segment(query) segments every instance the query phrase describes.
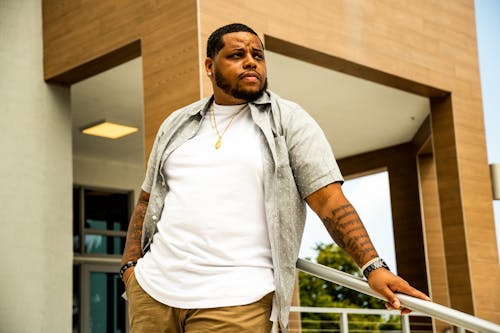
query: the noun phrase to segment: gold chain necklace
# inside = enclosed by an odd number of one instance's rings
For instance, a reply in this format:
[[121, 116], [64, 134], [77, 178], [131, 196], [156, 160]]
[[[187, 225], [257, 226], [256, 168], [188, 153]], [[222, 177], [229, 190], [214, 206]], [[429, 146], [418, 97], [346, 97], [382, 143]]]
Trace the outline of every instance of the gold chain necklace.
[[232, 115], [228, 124], [225, 128], [222, 133], [220, 133], [217, 127], [215, 115], [214, 107], [212, 104], [211, 111], [211, 123], [217, 134], [218, 138], [218, 139], [215, 144], [215, 149], [219, 149], [222, 143], [221, 141], [223, 136], [226, 132], [232, 123], [235, 118], [242, 110], [246, 108], [246, 105]]

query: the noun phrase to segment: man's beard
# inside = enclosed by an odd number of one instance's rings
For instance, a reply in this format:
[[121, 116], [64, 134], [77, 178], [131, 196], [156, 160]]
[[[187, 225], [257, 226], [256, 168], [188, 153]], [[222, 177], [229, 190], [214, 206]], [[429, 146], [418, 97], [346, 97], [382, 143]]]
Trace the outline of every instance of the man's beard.
[[256, 91], [247, 91], [238, 89], [238, 87], [231, 87], [231, 85], [226, 78], [224, 78], [222, 74], [215, 68], [214, 74], [216, 85], [220, 88], [226, 93], [238, 99], [242, 99], [248, 102], [252, 102], [261, 97], [264, 92], [267, 88], [268, 85], [267, 78], [268, 77], [264, 78], [264, 84], [260, 90]]

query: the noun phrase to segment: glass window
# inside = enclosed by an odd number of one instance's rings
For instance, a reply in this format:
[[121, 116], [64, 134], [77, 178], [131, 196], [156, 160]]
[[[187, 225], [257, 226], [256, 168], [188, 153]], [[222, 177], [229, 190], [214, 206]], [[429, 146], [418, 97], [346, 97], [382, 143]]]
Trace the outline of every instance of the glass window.
[[102, 190], [79, 186], [75, 186], [73, 190], [73, 244], [74, 254], [73, 279], [73, 333], [84, 332], [98, 333], [102, 332], [125, 333], [127, 329], [126, 310], [126, 302], [120, 297], [124, 290], [124, 286], [119, 277], [120, 258], [124, 249], [125, 241], [131, 210], [131, 192]]
[[130, 193], [123, 193], [90, 189], [80, 187], [76, 187], [73, 191], [74, 216], [73, 225], [73, 246], [75, 254], [86, 255], [121, 255], [124, 247], [130, 212]]
[[80, 291], [80, 266], [74, 265], [73, 268], [73, 294], [72, 317], [72, 333], [80, 333], [80, 316], [81, 312]]
[[101, 272], [90, 271], [89, 282], [90, 317], [89, 324], [90, 332], [95, 333], [120, 333], [125, 332], [125, 304], [121, 299], [120, 295], [124, 292], [124, 287], [117, 273]]

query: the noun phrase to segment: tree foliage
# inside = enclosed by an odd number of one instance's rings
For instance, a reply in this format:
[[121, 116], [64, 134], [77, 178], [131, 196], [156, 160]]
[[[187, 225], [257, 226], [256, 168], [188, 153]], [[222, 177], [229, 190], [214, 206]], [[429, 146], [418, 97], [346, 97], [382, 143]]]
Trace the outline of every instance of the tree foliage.
[[[383, 301], [347, 288], [326, 281], [311, 275], [299, 271], [300, 305], [304, 307], [325, 307], [348, 308], [358, 308], [381, 309], [385, 308]], [[358, 277], [363, 277], [358, 267], [350, 257], [335, 244], [323, 244], [321, 243], [316, 245], [315, 249], [318, 253], [316, 259], [317, 263], [334, 268]], [[399, 326], [399, 317], [384, 317], [377, 315], [349, 315], [349, 327], [351, 330], [358, 329], [372, 331], [379, 331], [385, 329], [397, 329]], [[301, 313], [302, 327], [305, 332], [313, 332], [330, 331], [333, 329], [339, 329], [339, 314], [313, 313]]]

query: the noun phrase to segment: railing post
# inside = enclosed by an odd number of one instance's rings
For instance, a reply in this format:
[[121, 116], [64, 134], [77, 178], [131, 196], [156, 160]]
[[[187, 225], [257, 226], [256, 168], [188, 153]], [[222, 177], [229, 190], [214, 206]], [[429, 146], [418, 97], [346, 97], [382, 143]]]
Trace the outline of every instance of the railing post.
[[462, 327], [457, 327], [457, 333], [465, 333], [465, 329]]
[[343, 333], [347, 333], [349, 332], [348, 323], [348, 315], [346, 312], [342, 312], [340, 315], [340, 332]]
[[410, 333], [410, 325], [409, 316], [407, 315], [401, 315], [401, 319], [402, 333]]

